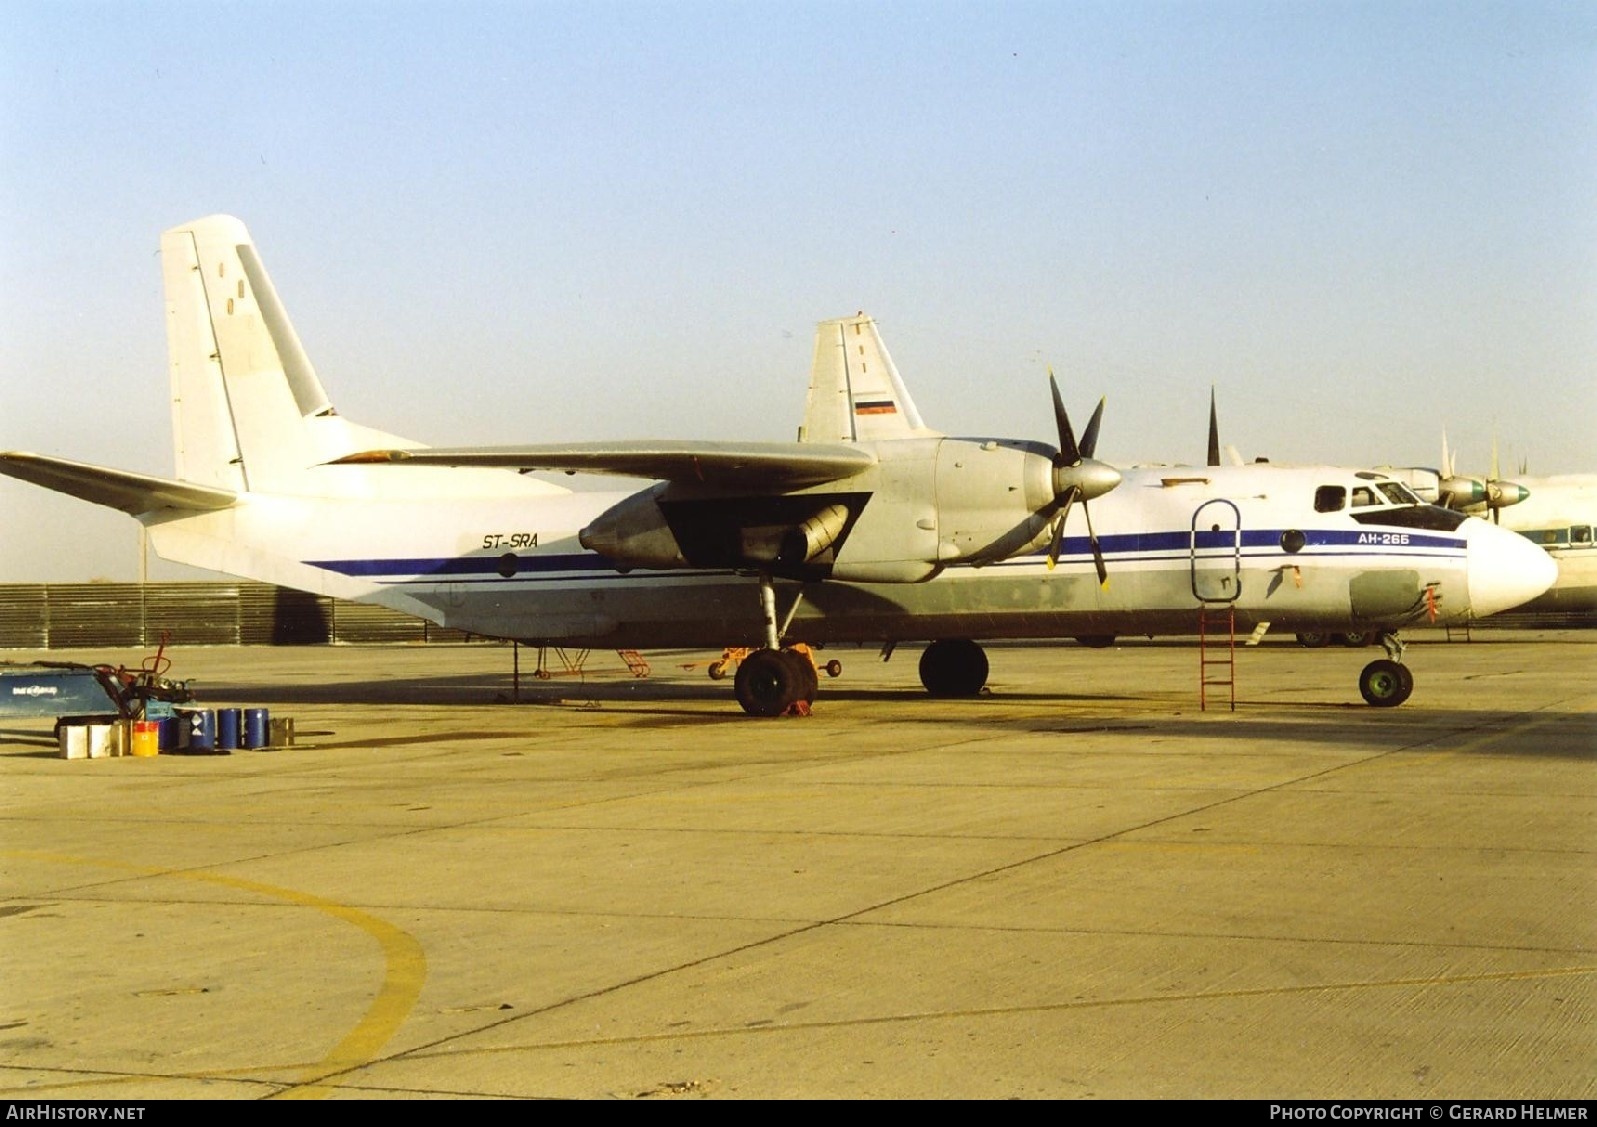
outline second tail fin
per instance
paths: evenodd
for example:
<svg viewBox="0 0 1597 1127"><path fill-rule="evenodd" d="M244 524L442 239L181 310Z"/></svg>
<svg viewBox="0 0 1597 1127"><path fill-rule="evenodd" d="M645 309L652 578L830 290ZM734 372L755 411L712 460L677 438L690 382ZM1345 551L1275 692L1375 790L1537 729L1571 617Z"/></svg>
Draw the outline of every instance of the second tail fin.
<svg viewBox="0 0 1597 1127"><path fill-rule="evenodd" d="M938 432L926 428L880 337L875 321L862 313L852 317L818 323L809 392L801 440L824 443L936 436Z"/></svg>

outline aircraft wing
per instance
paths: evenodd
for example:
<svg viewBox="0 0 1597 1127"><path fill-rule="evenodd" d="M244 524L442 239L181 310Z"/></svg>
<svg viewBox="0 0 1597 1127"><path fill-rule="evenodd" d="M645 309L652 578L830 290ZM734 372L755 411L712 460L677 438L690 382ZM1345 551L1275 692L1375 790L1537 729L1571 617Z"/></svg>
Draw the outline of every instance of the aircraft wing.
<svg viewBox="0 0 1597 1127"><path fill-rule="evenodd" d="M796 443L751 443L645 440L587 444L376 450L346 456L331 464L372 463L464 467L494 467L530 471L578 472L708 484L790 488L849 478L876 464L876 456L862 448L840 444Z"/></svg>
<svg viewBox="0 0 1597 1127"><path fill-rule="evenodd" d="M160 508L211 510L228 508L236 502L237 494L229 490L169 479L165 479L24 452L0 452L0 473L137 516Z"/></svg>

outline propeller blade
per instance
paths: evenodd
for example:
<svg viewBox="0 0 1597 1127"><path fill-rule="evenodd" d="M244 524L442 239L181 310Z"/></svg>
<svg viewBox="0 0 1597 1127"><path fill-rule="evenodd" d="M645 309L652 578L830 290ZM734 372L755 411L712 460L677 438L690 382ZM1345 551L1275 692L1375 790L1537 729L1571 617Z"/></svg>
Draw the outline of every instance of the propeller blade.
<svg viewBox="0 0 1597 1127"><path fill-rule="evenodd" d="M1084 458L1093 458L1095 453L1101 419L1104 411L1105 399L1101 398L1090 419L1079 445L1079 454Z"/></svg>
<svg viewBox="0 0 1597 1127"><path fill-rule="evenodd" d="M1060 509L1053 526L1052 537L1047 564L1048 570L1054 570L1062 550L1062 544L1066 522L1070 509L1079 491L1073 487L1065 491Z"/></svg>
<svg viewBox="0 0 1597 1127"><path fill-rule="evenodd" d="M1065 465L1074 465L1080 462L1081 457L1054 374L1050 368L1049 375L1060 445L1061 455Z"/></svg>
<svg viewBox="0 0 1597 1127"><path fill-rule="evenodd" d="M1218 428L1215 390L1211 386L1211 401L1209 421L1207 460L1207 465L1213 467L1221 466L1221 454Z"/></svg>
<svg viewBox="0 0 1597 1127"><path fill-rule="evenodd" d="M1101 587L1106 586L1108 577L1107 569L1098 539L1093 528L1090 513L1090 506L1084 503L1083 510L1088 529L1090 547L1093 555L1095 566Z"/></svg>

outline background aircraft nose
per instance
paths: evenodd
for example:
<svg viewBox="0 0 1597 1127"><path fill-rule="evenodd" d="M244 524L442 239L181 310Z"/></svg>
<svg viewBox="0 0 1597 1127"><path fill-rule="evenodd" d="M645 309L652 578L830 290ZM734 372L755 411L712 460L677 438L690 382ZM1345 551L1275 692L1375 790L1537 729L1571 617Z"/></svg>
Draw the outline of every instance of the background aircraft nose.
<svg viewBox="0 0 1597 1127"><path fill-rule="evenodd" d="M1482 519L1471 518L1464 523L1468 555L1468 588L1471 611L1478 617L1517 607L1545 592L1557 578L1557 564L1543 549L1517 533L1506 530Z"/></svg>

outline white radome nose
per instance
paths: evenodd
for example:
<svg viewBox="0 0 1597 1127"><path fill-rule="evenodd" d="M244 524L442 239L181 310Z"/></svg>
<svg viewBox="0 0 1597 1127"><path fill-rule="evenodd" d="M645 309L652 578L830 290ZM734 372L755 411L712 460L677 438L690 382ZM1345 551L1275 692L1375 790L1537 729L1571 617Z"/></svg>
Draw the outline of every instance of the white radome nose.
<svg viewBox="0 0 1597 1127"><path fill-rule="evenodd" d="M1517 533L1506 530L1480 518L1470 518L1463 523L1468 555L1468 590L1471 613L1477 618L1517 607L1544 593L1557 580L1557 564L1546 551Z"/></svg>

